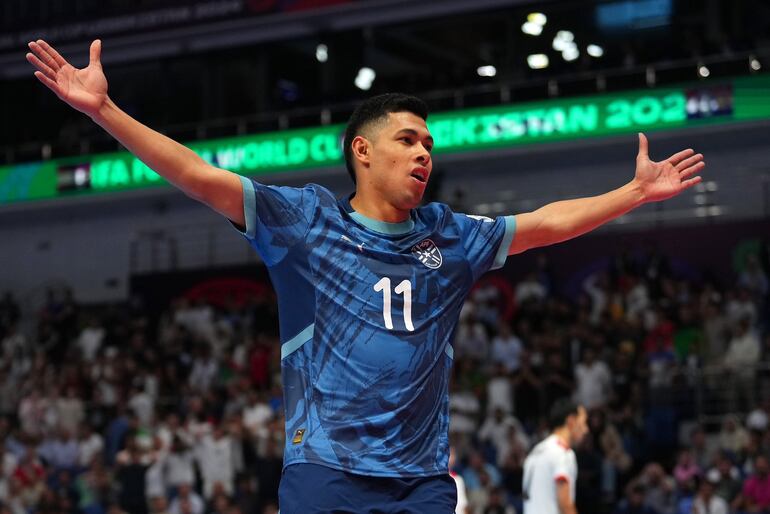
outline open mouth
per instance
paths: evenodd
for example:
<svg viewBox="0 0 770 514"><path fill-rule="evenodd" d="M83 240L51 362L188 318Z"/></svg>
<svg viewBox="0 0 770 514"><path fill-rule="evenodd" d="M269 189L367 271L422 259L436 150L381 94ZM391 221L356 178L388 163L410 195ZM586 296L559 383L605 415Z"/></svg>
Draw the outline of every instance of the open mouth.
<svg viewBox="0 0 770 514"><path fill-rule="evenodd" d="M417 180L422 183L427 183L428 173L427 169L419 167L412 170L411 177Z"/></svg>

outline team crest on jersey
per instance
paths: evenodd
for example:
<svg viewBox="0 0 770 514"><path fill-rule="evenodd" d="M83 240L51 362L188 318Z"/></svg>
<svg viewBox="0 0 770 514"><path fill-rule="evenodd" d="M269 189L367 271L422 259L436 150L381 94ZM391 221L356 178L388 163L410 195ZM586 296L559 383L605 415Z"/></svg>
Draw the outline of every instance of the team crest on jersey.
<svg viewBox="0 0 770 514"><path fill-rule="evenodd" d="M427 267L431 269L436 269L440 267L443 261L441 253L439 249L433 241L429 239L426 239L413 246L411 250L414 256Z"/></svg>

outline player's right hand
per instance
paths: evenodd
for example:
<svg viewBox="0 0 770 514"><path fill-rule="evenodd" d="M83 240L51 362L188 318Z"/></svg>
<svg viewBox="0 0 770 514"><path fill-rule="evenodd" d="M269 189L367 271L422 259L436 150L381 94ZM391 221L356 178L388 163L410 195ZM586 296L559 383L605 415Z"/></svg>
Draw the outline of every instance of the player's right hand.
<svg viewBox="0 0 770 514"><path fill-rule="evenodd" d="M96 115L107 98L108 84L100 63L101 43L100 39L93 41L90 47L90 61L88 66L82 69L76 69L63 58L56 50L40 38L39 40L27 44L32 52L26 54L27 60L37 69L34 73L37 78L61 99L74 108L92 117Z"/></svg>

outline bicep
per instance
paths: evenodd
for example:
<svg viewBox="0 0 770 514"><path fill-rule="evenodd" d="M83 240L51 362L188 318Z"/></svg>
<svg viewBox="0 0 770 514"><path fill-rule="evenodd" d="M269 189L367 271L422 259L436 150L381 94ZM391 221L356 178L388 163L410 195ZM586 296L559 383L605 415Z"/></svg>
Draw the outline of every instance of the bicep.
<svg viewBox="0 0 770 514"><path fill-rule="evenodd" d="M241 178L238 174L206 164L200 171L200 189L196 198L243 228L246 223L244 210L243 189Z"/></svg>

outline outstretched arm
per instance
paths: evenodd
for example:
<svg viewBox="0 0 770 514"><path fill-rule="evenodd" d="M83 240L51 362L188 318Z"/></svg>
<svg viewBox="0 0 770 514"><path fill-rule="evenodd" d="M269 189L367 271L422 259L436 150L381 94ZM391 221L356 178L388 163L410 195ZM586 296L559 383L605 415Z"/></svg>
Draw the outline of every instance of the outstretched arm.
<svg viewBox="0 0 770 514"><path fill-rule="evenodd" d="M127 149L149 167L192 198L202 202L241 226L245 225L242 185L239 176L231 172L211 166L188 148L138 122L119 108L108 96L108 84L100 63L101 41L97 40L91 44L89 65L82 69L75 69L56 50L43 40L28 43L31 52L26 55L27 60L37 69L35 76L61 99L74 108L87 115L114 137Z"/></svg>
<svg viewBox="0 0 770 514"><path fill-rule="evenodd" d="M533 212L516 215L516 233L509 249L509 255L520 253L532 248L550 245L573 238L588 232L646 203L660 201L673 197L700 182L702 178L698 174L705 166L702 154L697 154L691 149L679 152L660 162L651 161L648 154L648 142L646 137L640 133L635 177L627 184L617 189L598 196L551 203Z"/></svg>

